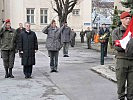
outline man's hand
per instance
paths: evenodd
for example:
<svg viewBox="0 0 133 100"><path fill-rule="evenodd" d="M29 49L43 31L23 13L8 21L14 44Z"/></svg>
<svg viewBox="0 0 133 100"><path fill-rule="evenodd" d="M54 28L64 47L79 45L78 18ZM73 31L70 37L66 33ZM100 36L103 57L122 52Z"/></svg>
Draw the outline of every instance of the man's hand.
<svg viewBox="0 0 133 100"><path fill-rule="evenodd" d="M18 53L23 53L23 51L22 51Z"/></svg>
<svg viewBox="0 0 133 100"><path fill-rule="evenodd" d="M19 53L19 57L22 58L23 52L24 51L20 51Z"/></svg>
<svg viewBox="0 0 133 100"><path fill-rule="evenodd" d="M38 50L35 50L35 52L36 54Z"/></svg>
<svg viewBox="0 0 133 100"><path fill-rule="evenodd" d="M115 46L117 46L121 47L120 41L119 40L115 40Z"/></svg>

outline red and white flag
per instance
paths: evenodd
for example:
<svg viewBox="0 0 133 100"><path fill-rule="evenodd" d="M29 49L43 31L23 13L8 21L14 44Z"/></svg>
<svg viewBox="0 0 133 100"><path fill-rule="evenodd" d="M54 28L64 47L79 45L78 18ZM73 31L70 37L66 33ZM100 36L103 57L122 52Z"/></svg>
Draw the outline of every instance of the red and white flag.
<svg viewBox="0 0 133 100"><path fill-rule="evenodd" d="M133 38L133 16L128 27L121 40L116 40L115 43L116 46L120 46L124 49L126 49L126 47L130 39Z"/></svg>

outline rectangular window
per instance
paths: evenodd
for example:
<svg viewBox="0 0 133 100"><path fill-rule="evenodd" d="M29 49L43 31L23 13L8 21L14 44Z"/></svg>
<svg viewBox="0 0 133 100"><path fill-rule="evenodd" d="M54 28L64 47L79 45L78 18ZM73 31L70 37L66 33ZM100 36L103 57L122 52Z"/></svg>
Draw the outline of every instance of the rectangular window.
<svg viewBox="0 0 133 100"><path fill-rule="evenodd" d="M41 8L40 11L40 23L43 24L47 24L48 22L48 9L44 8Z"/></svg>
<svg viewBox="0 0 133 100"><path fill-rule="evenodd" d="M79 16L80 14L80 9L73 9L72 14L75 16Z"/></svg>
<svg viewBox="0 0 133 100"><path fill-rule="evenodd" d="M34 24L35 11L35 9L33 8L27 8L27 13L26 11L27 17L27 22L32 23L30 24Z"/></svg>

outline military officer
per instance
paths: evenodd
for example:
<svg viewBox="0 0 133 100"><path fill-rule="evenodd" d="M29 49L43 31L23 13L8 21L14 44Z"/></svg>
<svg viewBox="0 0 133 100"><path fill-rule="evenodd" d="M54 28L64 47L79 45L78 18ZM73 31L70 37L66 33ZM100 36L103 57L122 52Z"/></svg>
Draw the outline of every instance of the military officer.
<svg viewBox="0 0 133 100"><path fill-rule="evenodd" d="M15 52L16 46L16 42L17 38L15 29L11 28L11 24L9 19L7 19L4 23L1 29L0 30L1 45L1 54L3 61L4 66L6 74L5 73L5 78L10 78L8 77L13 78L15 77L12 75L12 70L14 66Z"/></svg>

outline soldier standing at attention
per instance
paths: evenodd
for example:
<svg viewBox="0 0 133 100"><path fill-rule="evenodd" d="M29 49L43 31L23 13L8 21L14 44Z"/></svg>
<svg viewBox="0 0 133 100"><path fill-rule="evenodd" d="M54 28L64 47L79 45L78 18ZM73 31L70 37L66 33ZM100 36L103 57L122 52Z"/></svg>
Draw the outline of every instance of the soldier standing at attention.
<svg viewBox="0 0 133 100"><path fill-rule="evenodd" d="M68 52L69 47L70 43L71 33L71 29L68 25L67 22L64 22L64 29L62 31L61 37L61 41L63 44L63 53L64 57L69 57Z"/></svg>
<svg viewBox="0 0 133 100"><path fill-rule="evenodd" d="M82 30L80 33L81 41L81 43L84 43L84 37L85 35L83 29Z"/></svg>
<svg viewBox="0 0 133 100"><path fill-rule="evenodd" d="M76 33L73 28L71 31L71 44L70 42L72 48L73 46L74 48L75 44Z"/></svg>
<svg viewBox="0 0 133 100"><path fill-rule="evenodd" d="M86 35L86 37L88 49L91 49L91 43L92 35L92 31L91 31L89 26L85 32L84 32Z"/></svg>
<svg viewBox="0 0 133 100"><path fill-rule="evenodd" d="M126 31L127 28L131 20L131 15L127 12L123 12L120 17L122 24L122 25L114 30L112 34L113 43L114 47L117 52L116 57L117 61L116 62L116 76L117 80L118 92L118 98L121 100L125 100L125 97L127 97L127 100L133 100L133 57L127 57L124 49L119 45L118 45L117 41L122 39L123 36ZM125 91L126 89L127 86L127 91ZM127 81L127 85L126 87L126 83Z"/></svg>
<svg viewBox="0 0 133 100"><path fill-rule="evenodd" d="M6 75L5 73L5 78L10 78L8 77L13 78L15 77L12 75L12 70L14 66L15 54L16 46L16 42L17 38L15 29L11 28L11 24L9 19L7 19L4 23L1 29L0 30L1 45L1 54L3 61L5 69Z"/></svg>

